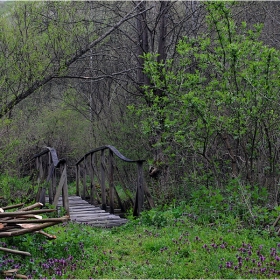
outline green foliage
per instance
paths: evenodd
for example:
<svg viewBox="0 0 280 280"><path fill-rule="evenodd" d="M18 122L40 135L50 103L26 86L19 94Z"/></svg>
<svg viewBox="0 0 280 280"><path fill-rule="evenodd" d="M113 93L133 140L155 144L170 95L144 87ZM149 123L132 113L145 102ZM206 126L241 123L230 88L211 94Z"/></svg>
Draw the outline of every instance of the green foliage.
<svg viewBox="0 0 280 280"><path fill-rule="evenodd" d="M202 187L198 190L192 192L190 202L189 202L191 206L186 211L191 217L199 223L205 224L206 223L213 223L217 225L226 224L230 227L232 224L239 225L243 224L247 227L254 228L264 228L270 224L279 214L279 210L276 206L274 209L270 210L265 207L265 202L267 201L268 195L267 189L248 186L242 186L238 180L234 180L223 190L218 190L220 189Z"/></svg>
<svg viewBox="0 0 280 280"><path fill-rule="evenodd" d="M144 211L136 222L142 225L149 226L155 226L159 228L169 225L173 222L173 220L178 218L182 216L186 210L185 203L181 202L179 206L176 206L174 201L174 205L170 206L167 206L167 205L154 208L148 211Z"/></svg>
<svg viewBox="0 0 280 280"><path fill-rule="evenodd" d="M29 177L21 178L13 177L6 174L0 174L0 196L4 197L5 204L18 203L24 203L29 201L27 200L33 199L35 194L36 194L36 187L31 184Z"/></svg>
<svg viewBox="0 0 280 280"><path fill-rule="evenodd" d="M227 184L232 176L239 177L243 184L247 185L250 177L250 185L255 186L259 185L258 177L252 174L257 168L257 159L266 167L264 176L271 174L278 175L278 153L279 147L274 146L279 136L279 123L280 119L279 96L280 54L278 50L267 46L257 39L261 29L261 25L256 25L253 30L248 30L245 24L238 25L233 21L230 8L233 3L228 4L221 2L206 2L208 13L207 17L209 32L209 36L185 37L177 45L177 57L164 63L157 61L157 54L144 54L145 64L144 71L152 83L145 86L145 99L148 104L134 109L142 116L142 131L151 137L160 135L160 140L155 144L163 150L172 163L172 154L186 153L195 160L193 166L188 166L188 176L200 173L199 177L206 186L208 178L212 176L212 182L219 188ZM202 176L208 177L202 180Z"/></svg>
<svg viewBox="0 0 280 280"><path fill-rule="evenodd" d="M25 93L23 98L23 93L31 88L36 88L36 85L45 79L50 80L49 75L54 76L60 76L64 74L68 67L67 63L80 49L82 45L86 45L95 38L95 33L92 31L93 25L92 21L85 20L89 15L90 11L84 8L85 3L79 2L75 3L59 2L15 2L14 7L10 12L0 18L1 29L0 36L1 45L0 64L0 69L3 74L0 78L0 84L3 89L0 94L1 116L12 108L5 107L12 102L18 103L17 97L23 99L29 95Z"/></svg>
<svg viewBox="0 0 280 280"><path fill-rule="evenodd" d="M265 231L260 232L255 229L246 230L239 224L209 226L200 224L188 214L188 210L196 211L194 207L183 202L176 207L175 201L173 205L144 212L140 219L130 221L124 226L111 229L99 229L86 225L82 225L71 222L46 229L48 233L56 235L57 239L48 242L42 235L34 234L12 238L3 238L0 246L7 247L15 246L14 248L31 252L32 258L23 258L19 256L9 256L3 252L0 254L1 264L1 269L9 269L13 266L19 268L19 272L26 275L30 278L83 279L93 278L97 279L112 278L130 279L134 278L165 279L176 278L180 279L207 278L215 279L238 278L275 278L279 272L278 265L280 257L279 238Z"/></svg>

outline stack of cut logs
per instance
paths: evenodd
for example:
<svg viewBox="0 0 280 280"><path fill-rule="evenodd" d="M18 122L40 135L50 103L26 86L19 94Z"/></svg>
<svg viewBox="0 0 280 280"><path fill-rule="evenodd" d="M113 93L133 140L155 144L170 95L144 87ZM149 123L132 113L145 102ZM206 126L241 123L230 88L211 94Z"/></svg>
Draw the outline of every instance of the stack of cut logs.
<svg viewBox="0 0 280 280"><path fill-rule="evenodd" d="M42 204L38 202L34 204L27 207L23 207L24 205L23 203L0 208L0 238L17 236L29 233L34 232L41 234L45 236L49 239L54 239L57 237L47 233L42 230L45 228L50 227L56 225L56 224L65 222L69 220L69 216L65 216L60 218L44 218L37 214L42 214L56 211L56 209L42 209L34 210L34 208L41 208ZM12 270L2 271L0 273L7 277L14 276L17 278L28 278L23 275L17 274L17 269L10 269ZM10 249L5 247L0 247L0 251L4 251L9 253L22 255L26 256L30 256L32 255L28 252ZM11 211L11 209L19 209L15 211Z"/></svg>

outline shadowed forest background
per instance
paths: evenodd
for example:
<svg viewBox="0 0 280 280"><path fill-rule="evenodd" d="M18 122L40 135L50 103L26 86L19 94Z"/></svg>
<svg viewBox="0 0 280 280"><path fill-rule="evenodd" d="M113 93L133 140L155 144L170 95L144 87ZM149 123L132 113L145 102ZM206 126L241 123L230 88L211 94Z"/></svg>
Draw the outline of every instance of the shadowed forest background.
<svg viewBox="0 0 280 280"><path fill-rule="evenodd" d="M128 157L134 159L146 159L145 172L146 182L157 204L169 203L175 200L187 200L198 193L211 196L211 191L232 195L228 204L243 203L249 209L258 203L273 208L279 204L279 169L280 123L279 88L280 65L279 2L248 2L152 1L133 1L111 2L103 1L55 2L45 2L1 2L0 61L0 170L2 176L25 177L35 181L33 156L45 146L54 147L60 157L67 160L70 184L75 178L75 162L87 151L106 144L112 145ZM124 184L130 185L130 175L123 172Z"/></svg>

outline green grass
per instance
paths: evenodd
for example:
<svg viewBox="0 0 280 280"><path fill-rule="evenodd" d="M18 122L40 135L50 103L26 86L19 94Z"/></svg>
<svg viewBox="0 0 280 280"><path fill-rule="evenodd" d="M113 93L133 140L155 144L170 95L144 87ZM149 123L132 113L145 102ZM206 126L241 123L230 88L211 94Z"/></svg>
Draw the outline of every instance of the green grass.
<svg viewBox="0 0 280 280"><path fill-rule="evenodd" d="M110 229L100 229L85 225L81 226L72 222L50 228L46 231L57 236L56 240L48 241L42 236L34 234L0 240L6 243L1 246L14 246L20 250L25 250L32 253L32 257L25 258L18 256L0 253L2 260L2 269L20 267L19 273L27 275L31 278L84 279L95 278L183 278L277 278L280 274L280 239L272 231L241 228L241 224L237 221L229 226L220 222L210 226L200 224L184 211L186 207L179 206L144 212L141 218L136 220L131 219L127 224L121 227Z"/></svg>
<svg viewBox="0 0 280 280"><path fill-rule="evenodd" d="M71 222L48 228L46 232L58 237L54 240L48 240L43 236L35 233L11 238L0 238L0 246L31 252L32 256L28 257L8 254L0 250L0 271L8 269L19 268L18 273L26 275L30 278L79 279L97 279L112 278L116 279L147 278L163 279L168 278L279 278L280 272L280 238L275 233L279 225L275 229L271 226L280 213L280 206L272 210L263 206L267 200L267 192L259 193L260 189L253 189L231 184L224 191L204 188L192 193L191 199L187 202L175 203L155 208L149 211L144 211L138 219L132 218L132 211L128 215L129 220L126 225L111 229L100 229L85 225L81 225ZM0 179L0 188L5 196L15 198L15 193L24 194L29 188L34 189L27 179L17 179L2 175ZM244 192L249 200L243 201ZM18 197L27 197L26 194Z"/></svg>

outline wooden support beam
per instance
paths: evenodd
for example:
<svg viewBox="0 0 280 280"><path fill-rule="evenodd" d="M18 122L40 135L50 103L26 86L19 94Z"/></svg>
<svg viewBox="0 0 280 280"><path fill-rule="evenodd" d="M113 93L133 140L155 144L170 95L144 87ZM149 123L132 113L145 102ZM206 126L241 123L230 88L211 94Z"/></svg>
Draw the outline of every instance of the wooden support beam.
<svg viewBox="0 0 280 280"><path fill-rule="evenodd" d="M23 220L19 219L15 219L7 220L3 221L4 223L9 224L25 224L40 223L51 222L55 222L59 223L68 221L69 220L69 216L64 216L60 218L55 218L37 219L27 219ZM0 219L0 223L2 223L2 219L1 221Z"/></svg>
<svg viewBox="0 0 280 280"><path fill-rule="evenodd" d="M49 201L50 204L53 204L53 190L52 181L53 175L53 171L55 167L54 168L54 163L52 163L51 158L51 154L52 153L48 152L48 178L49 180L48 185Z"/></svg>
<svg viewBox="0 0 280 280"><path fill-rule="evenodd" d="M43 206L43 204L38 202L34 204L21 209L19 210L22 211L28 211L33 209L39 207Z"/></svg>
<svg viewBox="0 0 280 280"><path fill-rule="evenodd" d="M18 208L24 205L24 203L19 203L21 204L9 205L11 206L2 207L3 210L13 209L14 208Z"/></svg>
<svg viewBox="0 0 280 280"><path fill-rule="evenodd" d="M54 209L43 209L39 210L23 211L12 212L8 212L0 213L0 219L6 217L17 217L30 214L38 214L50 212L54 212L56 210Z"/></svg>
<svg viewBox="0 0 280 280"><path fill-rule="evenodd" d="M53 201L53 205L56 207L58 203L59 197L62 191L63 186L65 182L66 179L67 181L66 166L63 170L60 180L59 185L57 189L57 191Z"/></svg>
<svg viewBox="0 0 280 280"><path fill-rule="evenodd" d="M64 164L63 169L63 174L65 171L65 179L63 185L62 192L63 206L68 216L69 214L70 216L69 201L68 186L67 181L67 177L66 166L67 168L66 164Z"/></svg>
<svg viewBox="0 0 280 280"><path fill-rule="evenodd" d="M90 178L91 183L90 188L90 204L94 205L95 203L96 189L94 179L94 168L93 164L94 158L94 154L90 154L90 162L89 166Z"/></svg>
<svg viewBox="0 0 280 280"><path fill-rule="evenodd" d="M137 186L138 194L137 198L138 202L138 216L142 212L144 204L144 186L143 169L143 163L144 162L140 161L138 162L137 163L137 171L138 177Z"/></svg>
<svg viewBox="0 0 280 280"><path fill-rule="evenodd" d="M86 161L86 157L85 156L83 163L83 186L82 195L82 199L85 199L86 197L86 186L87 188L86 183L87 167Z"/></svg>
<svg viewBox="0 0 280 280"><path fill-rule="evenodd" d="M80 194L79 188L80 174L80 167L78 163L76 166L76 195L79 196Z"/></svg>
<svg viewBox="0 0 280 280"><path fill-rule="evenodd" d="M109 151L109 189L110 207L110 213L113 214L114 214L114 164L113 159L114 161L113 154L113 153L110 149Z"/></svg>
<svg viewBox="0 0 280 280"><path fill-rule="evenodd" d="M102 204L101 209L104 210L106 210L106 193L105 176L105 161L104 150L105 149L101 150L101 188Z"/></svg>
<svg viewBox="0 0 280 280"><path fill-rule="evenodd" d="M28 252L22 251L11 249L0 247L0 251L8 252L9 253L22 255L26 256L30 256L32 255Z"/></svg>
<svg viewBox="0 0 280 280"><path fill-rule="evenodd" d="M6 237L17 236L32 232L36 231L49 227L53 226L57 224L57 222L46 222L48 223L44 223L37 226L35 226L31 228L26 229L22 229L10 232L0 232L0 237Z"/></svg>

